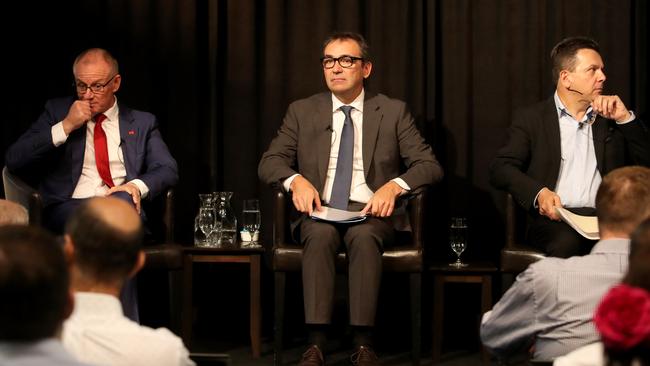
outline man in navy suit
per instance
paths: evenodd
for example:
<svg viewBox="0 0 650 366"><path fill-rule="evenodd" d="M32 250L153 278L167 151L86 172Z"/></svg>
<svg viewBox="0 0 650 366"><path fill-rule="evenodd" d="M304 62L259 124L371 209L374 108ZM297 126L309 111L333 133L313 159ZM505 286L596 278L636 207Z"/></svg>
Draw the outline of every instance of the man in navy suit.
<svg viewBox="0 0 650 366"><path fill-rule="evenodd" d="M9 171L19 176L38 179L40 192L44 201L43 224L55 233L61 234L68 217L86 199L97 196L112 196L131 202L141 216L141 199L155 197L178 181L177 166L159 132L155 116L149 113L130 109L117 101L115 94L121 85L121 77L116 59L105 49L92 48L82 52L74 61L73 68L77 97L57 98L46 102L44 111L33 125L7 150L5 162ZM122 298L125 314L137 322L138 316L135 282L130 280L124 287Z"/></svg>
<svg viewBox="0 0 650 366"><path fill-rule="evenodd" d="M56 233L62 233L65 222L75 208L86 198L110 195L130 201L139 213L142 199L156 196L178 181L177 163L170 154L159 132L155 116L149 113L130 109L117 101L115 94L122 84L116 59L107 50L94 48L82 52L74 61L73 68L77 97L57 98L46 102L44 111L33 125L6 152L6 164L9 171L20 176L38 178L40 191L44 202L44 225ZM103 145L98 145L97 138L105 140Z"/></svg>

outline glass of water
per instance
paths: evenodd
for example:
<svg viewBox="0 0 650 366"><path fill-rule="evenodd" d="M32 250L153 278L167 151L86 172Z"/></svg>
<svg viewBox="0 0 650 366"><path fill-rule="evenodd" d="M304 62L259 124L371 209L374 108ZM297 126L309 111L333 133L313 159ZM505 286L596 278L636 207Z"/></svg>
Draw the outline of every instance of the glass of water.
<svg viewBox="0 0 650 366"><path fill-rule="evenodd" d="M450 225L450 235L449 239L451 248L457 256L457 260L453 263L449 265L458 268L466 267L468 265L460 260L460 256L466 248L467 244L467 219L463 217L452 217Z"/></svg>
<svg viewBox="0 0 650 366"><path fill-rule="evenodd" d="M261 215L259 205L259 200L255 199L247 199L243 201L243 211L242 224L243 228L242 235L242 241L246 241L248 246L256 246L257 244L261 222Z"/></svg>

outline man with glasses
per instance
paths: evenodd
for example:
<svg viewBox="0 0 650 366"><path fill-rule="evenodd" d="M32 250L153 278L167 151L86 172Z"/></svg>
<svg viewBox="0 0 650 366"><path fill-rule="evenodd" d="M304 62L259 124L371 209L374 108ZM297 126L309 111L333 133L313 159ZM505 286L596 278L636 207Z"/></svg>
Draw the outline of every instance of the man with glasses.
<svg viewBox="0 0 650 366"><path fill-rule="evenodd" d="M83 51L74 61L73 70L76 96L49 100L45 105L45 110L34 124L6 152L6 164L9 171L20 176L37 178L44 203L44 225L56 233L62 233L65 222L75 208L85 199L96 196L112 195L130 201L140 213L141 199L154 197L176 183L178 177L176 164L161 136L156 120L152 114L131 109L118 102L115 94L122 84L116 59L107 50L95 48Z"/></svg>
<svg viewBox="0 0 650 366"><path fill-rule="evenodd" d="M616 168L628 165L650 166L650 135L647 125L628 110L618 95L602 95L606 78L598 44L589 38L571 37L561 41L551 50L552 73L556 88L554 95L546 100L515 112L507 143L498 152L490 168L490 181L494 187L509 192L514 198L530 215L527 237L528 243L551 256L564 257L587 254L596 242L584 238L568 225L561 221L555 207L564 207L578 214L594 216L596 193L604 175Z"/></svg>
<svg viewBox="0 0 650 366"><path fill-rule="evenodd" d="M113 196L131 203L141 216L141 199L155 197L178 181L177 165L161 136L155 116L149 113L131 109L117 101L115 94L121 85L121 77L116 59L106 50L94 48L82 52L74 61L73 70L77 97L56 98L46 102L44 111L33 125L7 151L5 161L9 171L19 176L38 181L44 204L43 225L55 233L62 234L65 223L72 213L84 200L96 196ZM122 298L125 314L133 320L139 321L135 285L135 281L128 281L123 290Z"/></svg>
<svg viewBox="0 0 650 366"><path fill-rule="evenodd" d="M374 324L381 273L381 257L383 249L393 243L396 230L409 230L403 204L397 197L434 183L442 178L442 169L417 129L404 102L364 90L364 79L370 76L372 68L365 39L356 33L336 33L325 41L321 62L326 83L330 91L297 101L290 105L278 133L260 162L258 172L261 179L267 183L290 192L295 209L300 213L291 223L293 236L304 246L302 270L305 318L309 332L309 346L301 361L301 365L320 365L324 363L323 352L333 309L335 273L334 259L341 246L347 253L349 261L349 287L350 321L353 331L355 350L352 358L353 364L374 365L379 362L372 348L371 331ZM322 210L320 205L360 212L368 218L361 223L345 224L316 221L308 217L314 211Z"/></svg>

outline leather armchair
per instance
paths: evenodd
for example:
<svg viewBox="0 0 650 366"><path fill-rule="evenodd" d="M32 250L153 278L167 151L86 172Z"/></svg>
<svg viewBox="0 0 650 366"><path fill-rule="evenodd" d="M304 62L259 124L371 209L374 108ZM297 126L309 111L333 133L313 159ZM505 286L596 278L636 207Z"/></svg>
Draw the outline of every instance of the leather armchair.
<svg viewBox="0 0 650 366"><path fill-rule="evenodd" d="M423 226L426 191L423 190L412 195L409 200L408 211L412 231L410 235L406 233L398 233L395 246L384 249L382 266L384 272L401 272L410 274L411 339L412 343L411 356L413 365L418 365L420 360L421 342L421 277L423 269ZM290 272L300 272L302 265L302 246L291 242L288 221L288 212L291 208L291 200L287 199L283 191L275 191L274 202L274 212L272 262L275 284L274 353L274 361L276 365L282 364L283 340L284 309L286 274ZM347 272L347 261L345 253L339 253L336 262L337 271Z"/></svg>
<svg viewBox="0 0 650 366"><path fill-rule="evenodd" d="M523 230L522 226L525 226L525 214L521 208L516 205L512 196L507 193L506 202L506 241L505 246L501 251L501 271L505 273L517 274L523 271L531 264L545 257L544 253L538 250L523 244Z"/></svg>

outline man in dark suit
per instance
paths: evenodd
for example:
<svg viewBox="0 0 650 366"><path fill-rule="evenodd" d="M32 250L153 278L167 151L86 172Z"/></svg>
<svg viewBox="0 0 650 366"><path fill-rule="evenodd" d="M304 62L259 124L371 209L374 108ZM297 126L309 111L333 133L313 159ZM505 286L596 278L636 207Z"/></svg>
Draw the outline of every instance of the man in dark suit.
<svg viewBox="0 0 650 366"><path fill-rule="evenodd" d="M301 214L291 222L294 237L303 245L303 279L305 318L309 331L309 346L300 364L319 365L324 362L322 353L333 306L335 272L334 261L338 248L344 244L349 260L350 322L353 328L356 351L352 358L354 363L371 365L378 362L373 350L370 334L374 321L381 274L381 255L383 248L394 242L394 229L408 229L408 222L398 200L399 196L441 180L442 170L431 150L420 135L404 103L382 95L365 92L362 81L370 75L372 67L368 54L368 47L362 36L352 33L338 33L325 40L322 61L325 80L330 91L291 103L276 137L260 161L258 173L263 181L291 192L295 209ZM364 222L355 224L335 224L313 220L308 217L314 210L321 211L321 204L340 209L358 210L370 216Z"/></svg>
<svg viewBox="0 0 650 366"><path fill-rule="evenodd" d="M121 84L121 77L116 59L107 50L94 48L82 52L74 61L73 68L77 97L58 98L46 101L45 110L34 124L7 150L5 162L9 171L20 176L38 180L44 203L43 224L56 234L62 234L65 223L75 209L85 200L92 197L109 195L130 202L141 215L145 217L141 209L141 199L154 197L175 184L178 179L177 166L160 134L155 116L149 113L131 109L118 102L115 95ZM138 321L135 281L128 281L124 288L122 299L125 312L131 319Z"/></svg>
<svg viewBox="0 0 650 366"><path fill-rule="evenodd" d="M94 48L83 51L72 64L77 96L49 100L45 105L45 110L34 124L6 152L6 164L9 171L18 175L37 178L44 203L44 224L55 233L62 233L65 222L73 210L84 199L96 196L113 195L128 201L140 212L141 199L156 196L167 188L175 184L178 178L177 166L159 132L155 116L149 113L130 109L117 101L115 94L122 84L116 59L107 50Z"/></svg>
<svg viewBox="0 0 650 366"><path fill-rule="evenodd" d="M639 165L650 166L650 135L647 125L635 116L617 95L602 95L605 80L604 67L597 42L580 36L562 40L552 50L553 77L557 84L555 94L547 100L516 112L509 133L508 141L498 152L490 168L490 179L493 186L509 192L520 205L531 214L527 234L529 243L552 256L563 257L587 254L595 242L583 238L567 224L561 221L555 207L564 207L578 214L595 215L595 196L603 176L614 169L626 165Z"/></svg>

